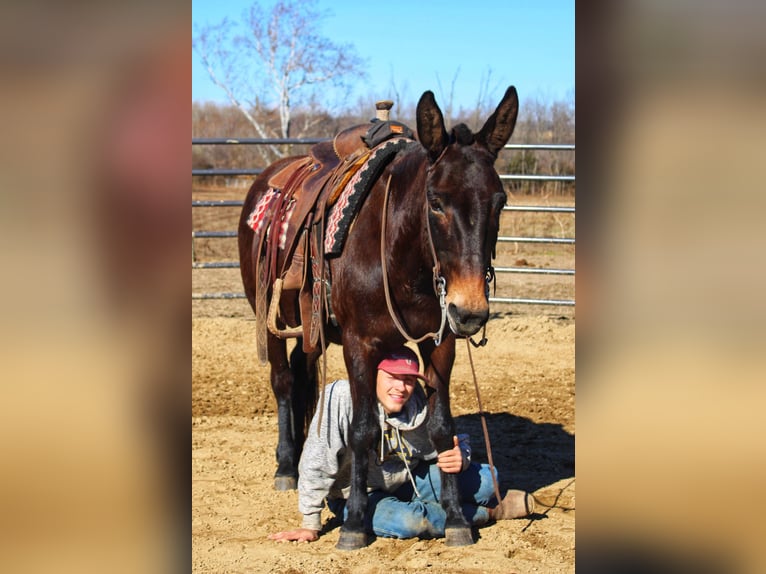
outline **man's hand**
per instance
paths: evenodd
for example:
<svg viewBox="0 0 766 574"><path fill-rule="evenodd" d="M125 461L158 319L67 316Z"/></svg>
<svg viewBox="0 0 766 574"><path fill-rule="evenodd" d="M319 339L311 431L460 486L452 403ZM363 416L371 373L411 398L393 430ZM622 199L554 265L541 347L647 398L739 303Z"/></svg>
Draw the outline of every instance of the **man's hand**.
<svg viewBox="0 0 766 574"><path fill-rule="evenodd" d="M448 474L453 474L461 472L463 465L463 458L461 450L459 446L458 436L454 436L453 439L454 445L452 449L439 453L437 459L437 465L439 469Z"/></svg>
<svg viewBox="0 0 766 574"><path fill-rule="evenodd" d="M318 531L304 528L299 528L294 530L280 532L268 535L269 539L281 542L289 541L308 542L316 541L319 538Z"/></svg>

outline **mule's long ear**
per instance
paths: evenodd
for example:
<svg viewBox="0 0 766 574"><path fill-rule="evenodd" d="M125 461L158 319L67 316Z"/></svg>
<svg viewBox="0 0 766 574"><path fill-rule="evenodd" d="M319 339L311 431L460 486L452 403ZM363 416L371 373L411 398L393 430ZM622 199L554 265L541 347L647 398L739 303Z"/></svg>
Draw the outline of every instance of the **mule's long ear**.
<svg viewBox="0 0 766 574"><path fill-rule="evenodd" d="M497 156L499 150L503 148L510 138L515 127L518 111L518 96L514 86L510 86L507 90L502 100L493 114L489 117L484 125L476 136L477 141L484 144L493 155Z"/></svg>
<svg viewBox="0 0 766 574"><path fill-rule="evenodd" d="M440 155L448 143L448 136L444 125L444 121L442 113L435 100L433 92L427 90L421 97L418 103L416 113L418 139L427 150L431 161L435 161Z"/></svg>

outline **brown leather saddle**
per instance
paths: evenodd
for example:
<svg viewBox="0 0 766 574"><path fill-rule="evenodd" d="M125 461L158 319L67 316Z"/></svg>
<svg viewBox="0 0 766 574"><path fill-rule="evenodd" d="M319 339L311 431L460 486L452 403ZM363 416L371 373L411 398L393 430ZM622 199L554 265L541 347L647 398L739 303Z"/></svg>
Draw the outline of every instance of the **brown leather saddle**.
<svg viewBox="0 0 766 574"><path fill-rule="evenodd" d="M322 287L329 291L329 268L325 263L322 250L325 212L330 208L345 184L364 163L371 150L363 139L370 129L370 124L363 124L343 130L333 140L315 144L306 156L298 156L269 178L268 187L281 191L279 198L270 208L269 219L270 233L262 232L257 268L258 288L264 290L273 285L265 326L275 335L283 338L303 336L303 346L307 352L317 347L322 306L330 313ZM301 325L280 328L277 321L280 315L279 302L282 291L299 290ZM265 349L259 349L259 356L265 356Z"/></svg>
<svg viewBox="0 0 766 574"><path fill-rule="evenodd" d="M376 170L387 161L406 143L414 141L414 134L405 124L387 120L387 113L369 123L355 126L342 131L332 140L315 144L308 153L285 163L268 180L269 191L273 193L264 216L264 225L253 245L256 255L256 322L258 355L263 363L266 359L266 330L279 337L303 337L303 350L310 353L317 348L324 317L333 318L330 302L330 277L324 249L325 220L327 213L356 173L365 174L364 185L374 181ZM293 317L294 326L281 316L280 305L282 292L298 290L300 321ZM354 195L354 202L348 201L348 194L338 204L348 224L353 220L354 212L349 206L358 206L367 188L363 187L360 195ZM334 254L338 255L343 243L336 243ZM349 188L356 189L361 180L357 178ZM369 170L359 171L369 161Z"/></svg>
<svg viewBox="0 0 766 574"><path fill-rule="evenodd" d="M295 242L300 232L304 230L308 215L320 207L324 210L331 206L345 183L362 164L370 150L362 139L369 129L369 125L359 125L342 131L332 140L316 144L310 149L308 157L298 158L273 175L268 181L269 187L282 190L284 198L294 203L283 241L285 252L289 254L296 248ZM290 268L284 268L272 274L273 279L280 277L284 280L283 289L299 288L294 284L297 268L287 278Z"/></svg>

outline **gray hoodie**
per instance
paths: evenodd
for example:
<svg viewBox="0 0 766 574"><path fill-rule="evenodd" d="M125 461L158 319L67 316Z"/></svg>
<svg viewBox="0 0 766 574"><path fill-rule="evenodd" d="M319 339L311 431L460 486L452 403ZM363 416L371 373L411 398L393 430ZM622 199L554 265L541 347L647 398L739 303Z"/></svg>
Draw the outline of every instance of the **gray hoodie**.
<svg viewBox="0 0 766 574"><path fill-rule="evenodd" d="M338 380L326 386L324 394L324 410L320 432L317 434L318 410L311 423L299 465L298 493L299 497L299 510L303 515L302 527L314 530L321 530L321 512L326 497L335 498L347 498L349 493L351 452L348 447L349 431L353 414L349 381ZM427 402L422 387L417 384L413 393L401 412L392 416L386 416L380 404L376 403L382 432L381 443L370 453L368 471L368 491L377 490L393 492L410 478L410 472L422 461L432 461L438 456L429 439L426 422L428 417ZM461 443L465 469L470 461L470 446Z"/></svg>

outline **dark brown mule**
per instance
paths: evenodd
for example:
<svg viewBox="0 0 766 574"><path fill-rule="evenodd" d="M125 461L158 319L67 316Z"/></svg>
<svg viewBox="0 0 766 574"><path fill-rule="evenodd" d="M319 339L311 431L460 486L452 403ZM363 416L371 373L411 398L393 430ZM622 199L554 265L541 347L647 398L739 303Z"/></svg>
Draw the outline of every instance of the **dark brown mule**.
<svg viewBox="0 0 766 574"><path fill-rule="evenodd" d="M329 260L332 308L338 327L327 321L327 340L342 344L355 412L348 442L352 455L351 486L347 518L341 530L338 548L355 549L368 544L363 519L367 504L366 487L368 453L379 438L380 429L375 412L376 367L383 355L406 342L395 321L413 338L439 333L418 343L429 385L429 430L435 449L440 452L451 448L455 429L449 406L449 382L455 355L456 338L475 335L489 319L488 284L501 211L507 199L494 165L498 153L509 139L516 123L518 100L515 88L510 86L496 109L476 135L461 123L447 134L442 113L430 91L424 93L417 106L417 132L419 143L399 152L372 187L347 238L341 255ZM279 431L277 487L285 486L283 479L296 477L297 458L304 438L302 423L313 406L316 375L314 367L321 351L304 352L299 341L287 362L286 342L269 333L267 346L271 372L271 383L278 402ZM245 223L259 198L266 192L268 179L279 169L271 166L256 180L245 201L240 228L240 252L243 281L250 303L256 309L253 232ZM447 514L446 541L447 545L473 544L471 530L461 512L455 475L442 474L442 503ZM281 293L281 320L288 325L301 324L297 289ZM386 302L384 281L388 282L393 317ZM446 294L441 303L436 286L445 285ZM383 229L382 214L386 205L387 220ZM381 264L381 251L385 254L385 268ZM385 239L381 250L381 231Z"/></svg>

